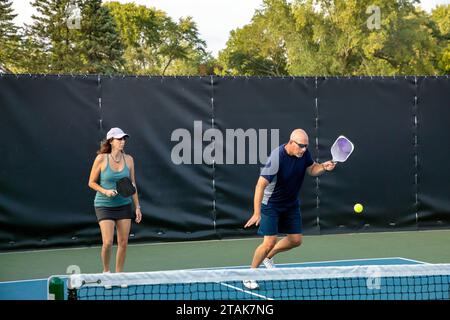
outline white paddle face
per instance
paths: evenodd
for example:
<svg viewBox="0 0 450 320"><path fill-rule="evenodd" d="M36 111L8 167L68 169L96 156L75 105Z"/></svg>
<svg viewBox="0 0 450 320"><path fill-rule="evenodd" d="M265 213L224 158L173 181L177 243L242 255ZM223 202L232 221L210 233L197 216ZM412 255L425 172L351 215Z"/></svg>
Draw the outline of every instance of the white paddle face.
<svg viewBox="0 0 450 320"><path fill-rule="evenodd" d="M354 150L354 146L352 142L347 138L342 135L338 137L334 143L331 148L332 160L334 162L345 162Z"/></svg>

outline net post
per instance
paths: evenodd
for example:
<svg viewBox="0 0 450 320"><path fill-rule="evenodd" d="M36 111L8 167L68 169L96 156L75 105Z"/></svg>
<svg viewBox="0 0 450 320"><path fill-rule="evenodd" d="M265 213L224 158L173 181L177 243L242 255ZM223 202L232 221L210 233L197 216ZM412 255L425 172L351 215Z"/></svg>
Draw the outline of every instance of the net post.
<svg viewBox="0 0 450 320"><path fill-rule="evenodd" d="M49 292L48 299L51 300L64 300L64 283L62 279L58 277L52 277L49 281L49 289L48 287Z"/></svg>
<svg viewBox="0 0 450 320"><path fill-rule="evenodd" d="M68 300L78 300L77 293L77 289L73 288L69 288L68 291Z"/></svg>
<svg viewBox="0 0 450 320"><path fill-rule="evenodd" d="M72 286L71 280L69 277L68 286L67 284L68 290L68 300L78 300L77 291L77 289L73 287Z"/></svg>

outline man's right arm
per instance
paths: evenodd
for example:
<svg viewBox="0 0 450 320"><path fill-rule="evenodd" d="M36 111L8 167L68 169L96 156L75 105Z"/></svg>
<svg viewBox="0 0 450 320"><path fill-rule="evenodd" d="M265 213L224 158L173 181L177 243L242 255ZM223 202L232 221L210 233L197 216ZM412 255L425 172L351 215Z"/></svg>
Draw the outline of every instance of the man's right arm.
<svg viewBox="0 0 450 320"><path fill-rule="evenodd" d="M265 189L269 183L269 181L265 178L261 176L260 176L258 180L255 188L254 201L254 214L259 214L260 216L261 209L261 205L263 198Z"/></svg>
<svg viewBox="0 0 450 320"><path fill-rule="evenodd" d="M254 201L254 211L252 216L247 222L244 227L245 228L253 225L254 223L257 227L258 226L260 221L261 215L261 205L264 194L264 190L269 183L269 181L263 177L261 175L258 180L255 188Z"/></svg>

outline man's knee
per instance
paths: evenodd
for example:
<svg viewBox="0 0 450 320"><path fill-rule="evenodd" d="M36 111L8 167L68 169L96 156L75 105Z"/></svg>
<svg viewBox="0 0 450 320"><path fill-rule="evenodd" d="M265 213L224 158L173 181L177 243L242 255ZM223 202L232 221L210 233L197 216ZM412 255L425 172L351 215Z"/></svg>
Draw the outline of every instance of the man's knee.
<svg viewBox="0 0 450 320"><path fill-rule="evenodd" d="M275 246L277 242L277 241L276 237L275 239L266 239L263 243L263 247L264 245L265 250L267 253L271 251Z"/></svg>
<svg viewBox="0 0 450 320"><path fill-rule="evenodd" d="M302 243L302 237L291 237L289 240L290 242L293 247L297 247L301 245Z"/></svg>

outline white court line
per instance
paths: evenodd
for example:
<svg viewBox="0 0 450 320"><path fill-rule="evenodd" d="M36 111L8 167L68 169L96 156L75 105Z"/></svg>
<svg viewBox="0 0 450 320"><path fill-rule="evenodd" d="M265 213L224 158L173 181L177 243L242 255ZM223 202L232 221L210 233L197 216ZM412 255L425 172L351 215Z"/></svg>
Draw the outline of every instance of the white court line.
<svg viewBox="0 0 450 320"><path fill-rule="evenodd" d="M416 260L407 258L399 257L397 258L400 259L413 262L420 264L430 264L432 263Z"/></svg>
<svg viewBox="0 0 450 320"><path fill-rule="evenodd" d="M42 281L48 281L48 278L40 278L38 279L32 279L18 280L6 281L2 281L1 280L0 285L4 284L13 283L29 282ZM69 275L51 275L51 277L58 277L64 279L70 278L69 277Z"/></svg>
<svg viewBox="0 0 450 320"><path fill-rule="evenodd" d="M47 278L44 278L40 279L35 279L21 280L5 281L0 282L0 285L4 284L15 283L28 282L43 281L47 281Z"/></svg>
<svg viewBox="0 0 450 320"><path fill-rule="evenodd" d="M144 243L128 244L128 247L153 246L177 244L184 244L191 245L197 243L221 242L240 241L253 241L257 240L262 241L262 238L258 237L254 237L250 238L221 239L205 240L196 240L184 241L166 242ZM449 230L414 230L409 231L401 231L379 232L350 233L340 234L309 235L305 236L305 238L319 237L323 237L334 236L332 237L357 236L371 235L382 234L393 234L416 233L449 232ZM94 245L96 246L91 246L68 248L46 249L27 250L21 251L14 251L0 252L0 255L13 254L17 254L43 252L48 252L66 250L66 251L75 250L82 250L94 248L101 248L101 245ZM114 245L115 248L118 245Z"/></svg>
<svg viewBox="0 0 450 320"><path fill-rule="evenodd" d="M240 289L242 288L237 287L224 283L220 283L221 285L229 287L235 290L243 292L254 296L262 298L266 300L273 300L275 299L271 298L252 292L247 290Z"/></svg>
<svg viewBox="0 0 450 320"><path fill-rule="evenodd" d="M306 262L302 262L280 263L275 263L275 266L293 265L314 264L330 263L339 262L360 261L384 260L390 260L388 259L396 260L394 259L401 260L408 260L416 262L423 263L423 262L416 261L399 257L384 257L382 258L364 258L354 259L336 260L314 261ZM231 266L211 267L193 268L188 270L200 270L217 269L238 268L251 268L249 267L251 266L247 265L239 266Z"/></svg>
<svg viewBox="0 0 450 320"><path fill-rule="evenodd" d="M420 262L415 260L403 258L401 257L385 257L383 258L368 258L339 260L321 261L313 262L291 263L276 264L277 266L282 265L291 265L314 264L329 263L338 262L361 261L392 260L403 260L410 261L423 264L425 262ZM221 283L221 285L223 285L239 291L259 297L265 299L270 300L274 300L273 298L269 298L265 296L257 294L253 292L241 289L241 288L230 285L225 283ZM235 268L240 268L240 266L237 266L233 267L228 267L206 268L201 268L191 269L194 270L218 269Z"/></svg>

